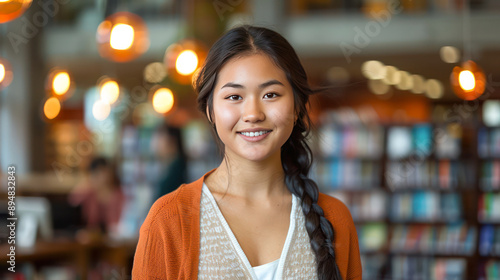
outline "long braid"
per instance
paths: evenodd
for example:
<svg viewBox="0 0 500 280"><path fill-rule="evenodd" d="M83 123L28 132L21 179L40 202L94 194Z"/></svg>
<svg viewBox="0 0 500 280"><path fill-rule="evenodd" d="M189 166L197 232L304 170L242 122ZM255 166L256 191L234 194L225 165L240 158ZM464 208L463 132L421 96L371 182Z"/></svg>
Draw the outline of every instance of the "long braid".
<svg viewBox="0 0 500 280"><path fill-rule="evenodd" d="M311 246L316 256L318 280L341 280L342 278L335 260L335 251L333 246L335 238L335 234L331 223L325 218L323 210L318 204L318 200L319 192L318 187L314 181L307 177L312 163L312 153L305 139L298 126L295 126L289 139L282 148L282 163L285 173L288 189L302 200L302 209L305 216L306 224L306 229L310 238Z"/></svg>

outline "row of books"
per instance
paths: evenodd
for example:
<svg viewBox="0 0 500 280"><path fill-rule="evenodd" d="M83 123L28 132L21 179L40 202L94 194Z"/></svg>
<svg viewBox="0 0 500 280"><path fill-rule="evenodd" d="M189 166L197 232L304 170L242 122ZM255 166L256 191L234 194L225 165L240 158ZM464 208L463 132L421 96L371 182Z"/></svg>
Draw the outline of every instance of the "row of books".
<svg viewBox="0 0 500 280"><path fill-rule="evenodd" d="M337 191L324 192L341 200L349 209L352 217L355 223L371 222L384 220L387 216L388 197L386 192L382 190L375 190L371 191L361 192Z"/></svg>
<svg viewBox="0 0 500 280"><path fill-rule="evenodd" d="M439 226L423 225L396 225L392 230L392 237L390 241L390 251L396 253L408 253L427 254L432 255L436 254L451 255L470 255L474 253L476 247L475 244L477 233L476 227L466 225L465 223L458 223Z"/></svg>
<svg viewBox="0 0 500 280"><path fill-rule="evenodd" d="M475 169L473 163L469 161L447 160L429 160L409 159L400 161L392 161L388 162L385 174L386 183L389 188L394 189L406 189L410 188L414 189L427 188L445 189L470 188L474 186Z"/></svg>
<svg viewBox="0 0 500 280"><path fill-rule="evenodd" d="M318 162L315 167L316 177L320 185L324 186L327 190L348 189L364 189L377 187L381 186L381 175L380 165L377 161L365 160L356 160L342 159L332 159Z"/></svg>
<svg viewBox="0 0 500 280"><path fill-rule="evenodd" d="M374 191L372 192L356 193L350 196L349 202L347 204L350 210L352 216L355 221L362 221L379 220L383 219L387 217L387 197L386 193L378 191Z"/></svg>
<svg viewBox="0 0 500 280"><path fill-rule="evenodd" d="M391 208L389 217L392 221L401 222L413 221L424 222L455 221L459 220L462 216L462 208L461 195L458 193L444 193L429 191L417 191L415 192L394 193L391 198Z"/></svg>
<svg viewBox="0 0 500 280"><path fill-rule="evenodd" d="M489 261L481 263L479 268L479 272L478 279L481 280L496 280L500 279L500 261L494 260L489 260Z"/></svg>
<svg viewBox="0 0 500 280"><path fill-rule="evenodd" d="M482 163L480 183L482 189L485 190L500 190L500 160L493 160L489 161L486 161Z"/></svg>
<svg viewBox="0 0 500 280"><path fill-rule="evenodd" d="M481 227L479 242L479 251L480 255L485 256L500 256L500 226L489 225L485 225Z"/></svg>
<svg viewBox="0 0 500 280"><path fill-rule="evenodd" d="M487 128L483 127L478 130L478 152L479 156L483 158L494 157L500 157L500 128Z"/></svg>
<svg viewBox="0 0 500 280"><path fill-rule="evenodd" d="M380 158L383 152L384 132L383 127L375 125L371 126L363 126L359 125L353 126L339 126L332 123L326 123L320 127L317 137L319 151L322 157L345 157L349 158L353 157L362 158Z"/></svg>
<svg viewBox="0 0 500 280"><path fill-rule="evenodd" d="M443 280L447 280L451 279L458 280L466 280L466 260L459 258L455 259L451 258L444 259L427 257L420 257L400 256L391 258L391 279L420 280L424 279Z"/></svg>
<svg viewBox="0 0 500 280"><path fill-rule="evenodd" d="M439 158L444 158L455 159L460 156L462 147L462 129L459 125L451 124L443 126L435 127L429 124L425 123L412 126L393 126L388 128L387 135L387 144L386 149L388 158L395 160L414 157L422 159L434 154Z"/></svg>
<svg viewBox="0 0 500 280"><path fill-rule="evenodd" d="M489 193L484 193L479 196L478 207L478 219L482 222L495 222L500 223L500 193L488 192Z"/></svg>

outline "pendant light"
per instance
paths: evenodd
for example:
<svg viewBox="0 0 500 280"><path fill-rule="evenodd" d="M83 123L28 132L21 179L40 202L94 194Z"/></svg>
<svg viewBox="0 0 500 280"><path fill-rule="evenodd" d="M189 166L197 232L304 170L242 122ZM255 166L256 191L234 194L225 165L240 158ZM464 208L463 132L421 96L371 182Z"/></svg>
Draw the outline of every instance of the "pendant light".
<svg viewBox="0 0 500 280"><path fill-rule="evenodd" d="M470 10L470 5L468 0L463 0L463 22L464 44L464 59L460 66L455 66L451 74L450 79L451 86L456 95L460 98L466 100L474 100L483 94L486 86L486 78L483 71L475 62L471 60L471 56L472 50L471 51Z"/></svg>

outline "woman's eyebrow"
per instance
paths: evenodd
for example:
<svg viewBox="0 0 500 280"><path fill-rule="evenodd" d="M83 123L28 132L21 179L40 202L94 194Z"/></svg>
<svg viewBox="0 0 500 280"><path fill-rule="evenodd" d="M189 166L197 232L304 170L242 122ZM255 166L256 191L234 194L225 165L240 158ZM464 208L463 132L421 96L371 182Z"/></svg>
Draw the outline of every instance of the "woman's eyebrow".
<svg viewBox="0 0 500 280"><path fill-rule="evenodd" d="M285 86L280 81L273 79L259 85L259 88L262 89L272 85L278 85ZM246 88L243 85L235 83L229 82L222 86L221 89L225 88L226 87L230 87L235 88L242 89Z"/></svg>
<svg viewBox="0 0 500 280"><path fill-rule="evenodd" d="M258 87L262 89L272 85L278 85L285 86L279 81L274 79L269 81L268 81L260 85L258 85L260 86Z"/></svg>

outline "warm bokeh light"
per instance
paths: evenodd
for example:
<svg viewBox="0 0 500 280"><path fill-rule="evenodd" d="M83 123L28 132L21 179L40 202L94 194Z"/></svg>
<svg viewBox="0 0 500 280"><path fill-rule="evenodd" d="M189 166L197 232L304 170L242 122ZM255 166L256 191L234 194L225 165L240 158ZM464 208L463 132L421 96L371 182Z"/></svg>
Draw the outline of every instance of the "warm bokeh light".
<svg viewBox="0 0 500 280"><path fill-rule="evenodd" d="M397 88L401 90L408 90L412 88L413 86L413 80L411 77L410 73L406 71L399 71L397 75L399 75L399 82L394 86Z"/></svg>
<svg viewBox="0 0 500 280"><path fill-rule="evenodd" d="M59 68L53 68L47 76L46 81L46 90L47 94L54 96L61 100L66 99L70 96L74 90L74 83L69 72L67 70Z"/></svg>
<svg viewBox="0 0 500 280"><path fill-rule="evenodd" d="M473 100L477 98L483 94L486 86L486 78L484 73L480 67L476 63L472 61L466 61L460 66L455 66L450 76L450 81L452 88L456 95L462 99L467 100Z"/></svg>
<svg viewBox="0 0 500 280"><path fill-rule="evenodd" d="M190 50L185 50L181 52L177 58L176 63L176 71L182 75L189 75L191 74L197 69L198 65L198 59L197 55L194 51Z"/></svg>
<svg viewBox="0 0 500 280"><path fill-rule="evenodd" d="M456 47L450 46L443 46L440 50L440 56L443 61L447 63L457 63L460 59L460 52Z"/></svg>
<svg viewBox="0 0 500 280"><path fill-rule="evenodd" d="M68 92L69 88L70 88L71 80L68 73L63 71L56 74L55 75L52 82L52 88L54 93L58 95L62 95Z"/></svg>
<svg viewBox="0 0 500 280"><path fill-rule="evenodd" d="M426 96L432 99L438 99L444 96L444 88L441 82L435 79L429 79L428 81L427 79L425 86L425 90Z"/></svg>
<svg viewBox="0 0 500 280"><path fill-rule="evenodd" d="M196 72L204 62L207 54L207 49L201 42L187 39L171 45L166 50L164 58L164 65L167 71L167 75L173 78L177 82L183 84L189 84L192 82L192 78Z"/></svg>
<svg viewBox="0 0 500 280"><path fill-rule="evenodd" d="M167 88L159 88L154 92L152 100L152 104L155 111L161 114L163 114L167 113L173 108L174 102L174 98L173 94L171 90Z"/></svg>
<svg viewBox="0 0 500 280"><path fill-rule="evenodd" d="M401 79L401 74L398 68L397 68L393 66L386 66L385 69L385 75L382 79L382 81L390 85L395 85L399 83Z"/></svg>
<svg viewBox="0 0 500 280"><path fill-rule="evenodd" d="M106 18L98 27L96 35L96 40L98 44L98 49L101 56L110 60L118 62L126 62L135 59L144 53L149 48L149 43L147 27L142 18L137 15L127 12L118 12Z"/></svg>
<svg viewBox="0 0 500 280"><path fill-rule="evenodd" d="M117 24L112 28L110 38L110 45L113 49L118 50L124 50L128 49L132 46L134 39L134 31L133 27L127 24Z"/></svg>
<svg viewBox="0 0 500 280"><path fill-rule="evenodd" d="M361 68L362 72L362 73L366 78L375 80L382 79L385 77L386 73L386 68L384 64L379 61L371 60L363 63Z"/></svg>
<svg viewBox="0 0 500 280"><path fill-rule="evenodd" d="M159 83L163 81L167 75L165 67L163 63L159 62L154 62L147 65L144 70L144 78L147 82L152 83Z"/></svg>
<svg viewBox="0 0 500 280"><path fill-rule="evenodd" d="M0 82L1 84L3 80L4 80L6 72L5 70L5 66L2 64L0 64Z"/></svg>
<svg viewBox="0 0 500 280"><path fill-rule="evenodd" d="M425 89L425 79L421 75L417 75L413 74L415 75L411 75L412 81L412 87L410 90L411 92L416 94L420 94L424 93Z"/></svg>
<svg viewBox="0 0 500 280"><path fill-rule="evenodd" d="M32 2L32 0L0 0L0 24L13 20L21 16L30 6Z"/></svg>
<svg viewBox="0 0 500 280"><path fill-rule="evenodd" d="M369 80L368 83L368 87L374 94L379 95L383 95L388 93L390 89L390 86L380 80Z"/></svg>
<svg viewBox="0 0 500 280"><path fill-rule="evenodd" d="M101 100L111 105L111 104L115 103L118 98L120 93L120 89L118 84L116 81L109 79L105 79L100 83L99 90Z"/></svg>
<svg viewBox="0 0 500 280"><path fill-rule="evenodd" d="M110 105L106 102L102 100L97 100L94 104L92 108L92 112L95 119L100 121L104 120L109 116L111 109Z"/></svg>
<svg viewBox="0 0 500 280"><path fill-rule="evenodd" d="M475 80L474 76L472 72L468 70L464 70L459 73L459 84L462 89L466 91L470 91L474 89L475 85Z"/></svg>
<svg viewBox="0 0 500 280"><path fill-rule="evenodd" d="M51 97L46 100L46 101L43 108L44 114L47 119L51 120L58 116L58 113L59 115L61 109L61 105L59 101L56 97Z"/></svg>
<svg viewBox="0 0 500 280"><path fill-rule="evenodd" d="M6 59L0 58L0 89L7 87L11 82L13 77L13 73L12 73L10 64Z"/></svg>

